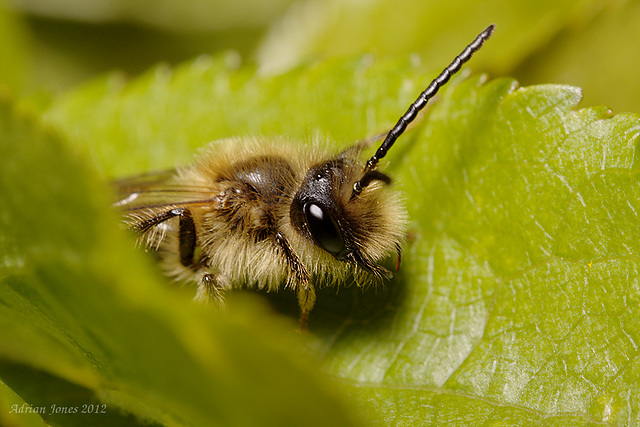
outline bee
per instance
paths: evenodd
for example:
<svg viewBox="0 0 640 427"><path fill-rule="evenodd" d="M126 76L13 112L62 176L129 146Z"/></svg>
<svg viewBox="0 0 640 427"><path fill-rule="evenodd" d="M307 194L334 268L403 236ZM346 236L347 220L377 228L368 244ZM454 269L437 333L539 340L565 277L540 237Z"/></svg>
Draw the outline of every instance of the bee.
<svg viewBox="0 0 640 427"><path fill-rule="evenodd" d="M316 298L316 286L340 283L350 275L360 287L393 274L378 263L391 253L396 252L398 270L407 217L399 192L391 187L391 177L377 168L379 162L434 95L493 34L496 25L491 25L479 34L428 86L387 134L375 153L364 163L361 158L363 151L381 136L364 140L338 153L328 153L320 148L303 146L283 139L274 141L261 138L232 138L211 143L191 166L117 181L116 188L121 198L114 205L122 209L126 225L138 234L139 244L158 253L163 268L169 276L179 281L191 281L197 284L196 300L223 302L225 290L246 286L273 291L286 287L296 292L300 310L300 328L305 329Z"/></svg>

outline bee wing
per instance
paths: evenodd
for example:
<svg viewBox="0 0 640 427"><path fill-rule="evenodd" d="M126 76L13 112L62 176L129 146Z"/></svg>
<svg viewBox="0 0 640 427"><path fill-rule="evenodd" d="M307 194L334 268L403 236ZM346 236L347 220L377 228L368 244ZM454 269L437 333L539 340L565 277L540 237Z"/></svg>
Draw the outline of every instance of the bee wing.
<svg viewBox="0 0 640 427"><path fill-rule="evenodd" d="M148 248L157 248L162 242L168 233L177 231L178 225L177 221L168 221L177 216L181 216L185 209L191 209L206 205L210 206L217 191L212 186L194 185L188 185L177 182L176 170L167 170L122 179L112 182L118 200L112 205L122 210L124 223L132 230L139 233L139 243Z"/></svg>
<svg viewBox="0 0 640 427"><path fill-rule="evenodd" d="M372 135L364 139L357 141L353 144L346 148L338 157L347 157L359 154L363 150L369 148L374 142L380 141L384 139L388 132L389 131L384 132Z"/></svg>
<svg viewBox="0 0 640 427"><path fill-rule="evenodd" d="M130 208L138 206L158 204L162 200L152 200L161 198L157 192L161 187L169 185L175 181L176 173L175 169L147 173L112 181L112 185L117 199L113 206L120 207Z"/></svg>
<svg viewBox="0 0 640 427"><path fill-rule="evenodd" d="M117 200L112 206L120 207L127 211L131 211L143 208L160 207L167 205L197 203L205 199L209 199L216 189L212 186L196 184L185 184L178 181L176 169L149 173L127 178L112 181Z"/></svg>

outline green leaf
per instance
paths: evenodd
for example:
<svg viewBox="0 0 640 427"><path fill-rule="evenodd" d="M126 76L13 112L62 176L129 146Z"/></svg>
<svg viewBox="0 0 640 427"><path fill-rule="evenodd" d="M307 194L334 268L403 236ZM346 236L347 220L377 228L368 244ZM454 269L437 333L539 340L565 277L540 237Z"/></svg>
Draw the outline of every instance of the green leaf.
<svg viewBox="0 0 640 427"><path fill-rule="evenodd" d="M38 414L40 410L35 408L28 404L8 386L0 380L0 424L9 426L42 427L47 426Z"/></svg>
<svg viewBox="0 0 640 427"><path fill-rule="evenodd" d="M405 196L412 221L399 275L385 286L362 291L356 288L323 289L311 317L311 333L318 338L314 347L325 374L351 396L366 417L377 423L404 425L534 424L547 425L635 424L640 419L638 349L640 329L637 218L640 196L636 150L640 121L638 115L613 115L604 107L576 109L582 93L576 88L550 85L517 89L512 79L455 78L421 119L393 148L387 162ZM68 95L53 107L46 119L80 150L85 151L104 174L110 176L185 163L196 149L213 139L231 136L280 134L306 142L314 136L340 147L390 127L430 79L422 70L406 62L370 62L368 58L313 64L276 77L263 77L246 68L234 69L232 57L220 57L211 61L199 60L174 70L159 68L128 84L114 77L95 82ZM295 319L297 307L290 294L278 293L270 299ZM130 275L146 284L140 272L137 259Z"/></svg>
<svg viewBox="0 0 640 427"><path fill-rule="evenodd" d="M385 129L422 89L423 81L416 81L415 66L408 62L401 64L380 64L373 68L370 59L365 57L346 61L327 61L274 78L263 77L248 67L238 69L238 59L233 53L213 58L203 57L175 69L159 66L129 84L116 74L94 81L61 99L47 114L47 119L72 140L84 148L106 176L118 176L171 167L191 161L197 149L212 140L237 136L282 136L307 141L318 137L343 145ZM399 86L399 75L404 83Z"/></svg>
<svg viewBox="0 0 640 427"><path fill-rule="evenodd" d="M355 301L346 316L332 314L333 331L324 328L326 370L344 381L361 402L404 425L419 419L427 419L439 425L470 425L515 418L518 423L570 425L638 422L637 354L640 337L638 238L640 187L635 153L640 132L640 117L632 115L611 116L605 108L575 110L581 91L567 86L538 86L513 90L511 82L500 80L479 86L476 78L449 90L431 112L409 154L400 159L399 179L406 189L414 236L395 291L388 291L383 309L362 309Z"/></svg>
<svg viewBox="0 0 640 427"><path fill-rule="evenodd" d="M155 423L165 425L353 425L346 410L318 376L293 331L295 323L278 321L255 301L231 300L227 314L195 305L184 292L167 287L140 252L134 251L129 237L122 232L109 205L109 190L87 164L87 158L68 149L62 136L46 131L3 100L0 104L0 326L0 379L31 407L47 409L41 418L49 425L123 425ZM18 400L6 390L0 392L2 410ZM105 412L82 413L100 403Z"/></svg>

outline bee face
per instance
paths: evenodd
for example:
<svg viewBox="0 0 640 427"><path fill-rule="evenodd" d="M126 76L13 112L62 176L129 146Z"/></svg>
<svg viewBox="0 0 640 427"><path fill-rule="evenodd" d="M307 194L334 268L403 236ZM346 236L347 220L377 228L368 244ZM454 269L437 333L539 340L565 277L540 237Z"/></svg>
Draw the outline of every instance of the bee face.
<svg viewBox="0 0 640 427"><path fill-rule="evenodd" d="M276 290L284 283L296 291L301 311L301 329L305 327L309 312L314 305L316 280L332 283L342 281L348 273L365 274L367 279L389 277L391 273L376 263L395 249L399 257L406 217L398 192L391 189L389 176L377 170L378 163L430 99L492 34L495 26L489 26L430 84L389 132L373 156L364 163L359 154L371 141L356 144L340 154L333 156L311 150L305 151L274 141L236 139L213 145L191 167L116 182L122 199L114 205L125 209L125 223L140 235L140 240L147 249L157 250L169 275L179 280L190 279L198 283L197 299L221 299L224 290L247 285Z"/></svg>
<svg viewBox="0 0 640 427"><path fill-rule="evenodd" d="M364 192L354 195L353 186L362 176L362 166L355 157L342 156L313 167L307 172L299 189L293 199L290 210L290 217L293 227L310 242L332 255L336 260L356 265L364 270L377 276L390 277L389 271L373 262L384 253L388 253L401 238L405 217L404 210L400 204L396 193L386 187L390 182L390 177L377 171L375 177L383 185L372 185Z"/></svg>

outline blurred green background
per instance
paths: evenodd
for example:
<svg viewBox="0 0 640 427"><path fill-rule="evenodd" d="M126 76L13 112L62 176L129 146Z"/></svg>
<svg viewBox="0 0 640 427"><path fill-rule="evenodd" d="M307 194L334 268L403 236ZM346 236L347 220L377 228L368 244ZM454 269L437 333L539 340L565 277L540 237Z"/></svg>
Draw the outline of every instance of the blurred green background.
<svg viewBox="0 0 640 427"><path fill-rule="evenodd" d="M124 0L3 0L5 6L0 11L0 82L25 95L59 93L100 73L119 69L133 77L158 62L176 64L199 55L228 50L238 52L243 63L256 64L264 73L278 73L311 60L333 56L371 53L378 57L401 57L415 53L415 59L441 68L475 33L494 21L498 26L496 36L471 68L488 72L494 77L506 75L514 77L522 84L557 83L579 86L584 89L584 105L606 104L615 112L640 111L637 44L640 40L640 1L611 0L475 1L456 0L447 2L400 0L343 1L247 0L128 1Z"/></svg>

